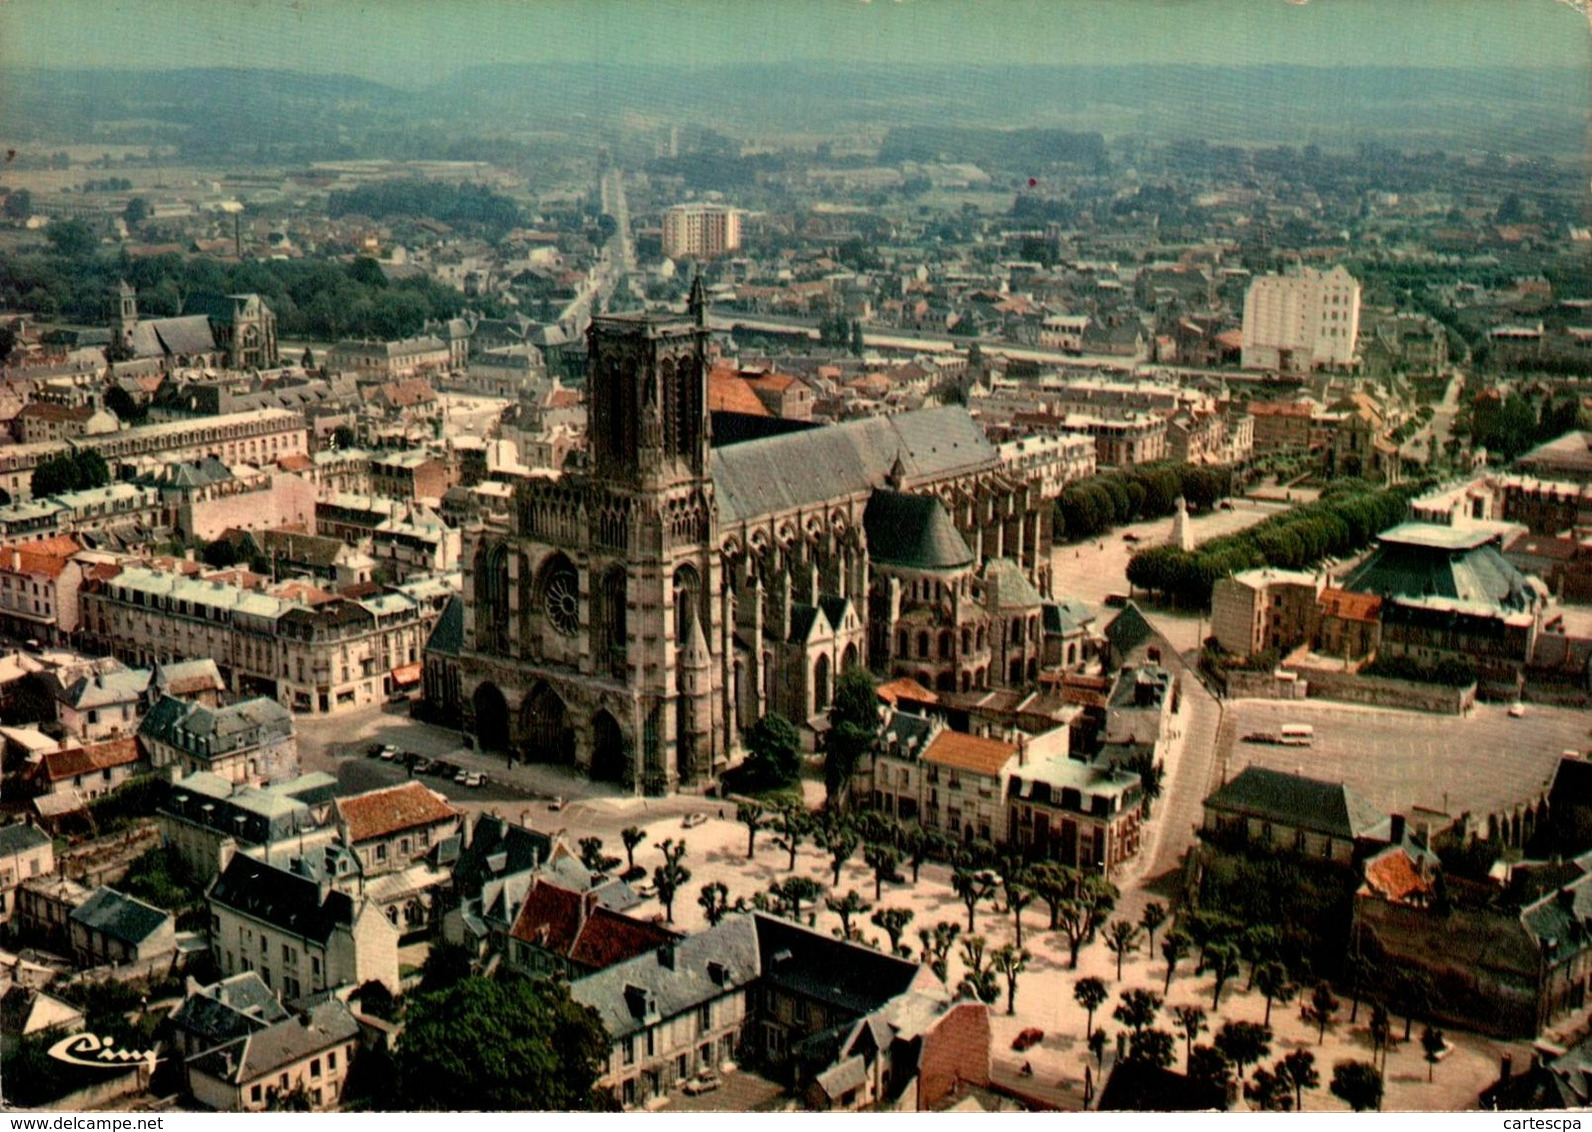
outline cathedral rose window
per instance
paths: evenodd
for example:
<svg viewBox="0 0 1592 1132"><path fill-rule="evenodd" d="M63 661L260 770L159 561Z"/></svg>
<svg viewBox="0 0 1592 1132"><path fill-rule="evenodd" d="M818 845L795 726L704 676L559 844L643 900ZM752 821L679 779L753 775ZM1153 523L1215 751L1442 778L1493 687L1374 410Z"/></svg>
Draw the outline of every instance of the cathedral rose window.
<svg viewBox="0 0 1592 1132"><path fill-rule="evenodd" d="M555 630L564 636L574 636L579 628L578 578L574 567L566 562L555 566L545 582L544 595L544 607L549 621Z"/></svg>

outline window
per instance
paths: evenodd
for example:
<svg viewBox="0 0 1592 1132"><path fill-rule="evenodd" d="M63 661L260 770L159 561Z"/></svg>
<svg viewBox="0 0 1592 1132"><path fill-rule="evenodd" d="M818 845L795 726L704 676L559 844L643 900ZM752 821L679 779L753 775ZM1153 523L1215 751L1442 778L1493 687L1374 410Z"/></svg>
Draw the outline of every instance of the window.
<svg viewBox="0 0 1592 1132"><path fill-rule="evenodd" d="M310 1077L317 1078L321 1076L321 1062L319 1057L311 1060L310 1069Z"/></svg>
<svg viewBox="0 0 1592 1132"><path fill-rule="evenodd" d="M651 1029L645 1030L645 1056L650 1057L655 1056L655 1032Z"/></svg>
<svg viewBox="0 0 1592 1132"><path fill-rule="evenodd" d="M327 1054L327 1069L329 1073L335 1073L337 1069L337 1055L336 1051L332 1051Z"/></svg>
<svg viewBox="0 0 1592 1132"><path fill-rule="evenodd" d="M250 1098L252 1103L260 1103L262 1100L262 1085L256 1084L251 1087Z"/></svg>
<svg viewBox="0 0 1592 1132"><path fill-rule="evenodd" d="M633 1035L624 1038L621 1044L621 1056L622 1064L627 1066L634 1064L635 1058L635 1041Z"/></svg>
<svg viewBox="0 0 1592 1132"><path fill-rule="evenodd" d="M711 1004L710 1003L699 1006L698 1017L698 1035L704 1034L710 1030L712 1025L711 1013Z"/></svg>
<svg viewBox="0 0 1592 1132"><path fill-rule="evenodd" d="M387 856L387 848L385 843L376 845L374 852L375 860L380 861L385 861Z"/></svg>

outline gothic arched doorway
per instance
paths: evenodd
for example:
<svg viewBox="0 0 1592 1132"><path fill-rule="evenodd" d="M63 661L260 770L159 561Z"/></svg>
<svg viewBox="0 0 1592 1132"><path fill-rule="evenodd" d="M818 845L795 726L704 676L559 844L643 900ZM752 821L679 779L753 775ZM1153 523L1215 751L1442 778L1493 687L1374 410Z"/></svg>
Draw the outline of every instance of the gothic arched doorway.
<svg viewBox="0 0 1592 1132"><path fill-rule="evenodd" d="M476 742L479 749L486 751L504 752L509 748L508 709L503 693L492 682L483 682L476 690L473 697Z"/></svg>
<svg viewBox="0 0 1592 1132"><path fill-rule="evenodd" d="M562 764L574 763L574 734L569 722L564 702L547 683L539 683L527 698L522 711L524 742L524 756L526 761Z"/></svg>
<svg viewBox="0 0 1592 1132"><path fill-rule="evenodd" d="M623 782L629 777L624 736L615 718L605 710L601 710L592 718L592 731L593 741L590 774L591 779L613 782Z"/></svg>

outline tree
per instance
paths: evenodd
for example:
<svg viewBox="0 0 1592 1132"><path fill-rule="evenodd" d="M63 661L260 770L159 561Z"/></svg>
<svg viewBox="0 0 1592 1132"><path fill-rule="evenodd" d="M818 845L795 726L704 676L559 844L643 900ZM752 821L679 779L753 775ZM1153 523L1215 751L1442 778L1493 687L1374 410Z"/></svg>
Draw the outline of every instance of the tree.
<svg viewBox="0 0 1592 1132"><path fill-rule="evenodd" d="M581 864L596 876L605 876L620 864L620 858L605 854L602 840L597 837L579 838L578 845Z"/></svg>
<svg viewBox="0 0 1592 1132"><path fill-rule="evenodd" d="M1277 1074L1287 1080L1294 1090L1294 1106L1296 1111L1302 1111L1302 1092L1319 1088L1320 1080L1319 1073L1315 1067L1315 1056L1307 1050L1295 1050L1288 1053L1275 1067Z"/></svg>
<svg viewBox="0 0 1592 1132"><path fill-rule="evenodd" d="M1007 909L1013 915L1016 947L1022 948L1023 942L1022 911L1036 899L1036 893L1029 885L1026 870L1013 861L1002 872L1002 880Z"/></svg>
<svg viewBox="0 0 1592 1132"><path fill-rule="evenodd" d="M864 848L864 860L873 873L875 884L875 900L879 900L882 895L882 885L887 880L897 879L896 870L900 862L901 854L894 846L887 844L870 844Z"/></svg>
<svg viewBox="0 0 1592 1132"><path fill-rule="evenodd" d="M1091 911L1087 904L1075 898L1067 898L1058 905L1058 920L1063 934L1067 942L1069 954L1069 969L1076 969L1078 961L1078 954L1092 927Z"/></svg>
<svg viewBox="0 0 1592 1132"><path fill-rule="evenodd" d="M4 215L7 219L21 221L28 219L32 215L33 205L31 191L26 189L17 189L8 191L3 208Z"/></svg>
<svg viewBox="0 0 1592 1132"><path fill-rule="evenodd" d="M1255 1071L1252 1081L1244 1085L1244 1094L1260 1111L1285 1112L1292 1108L1293 1092L1290 1083L1277 1073L1262 1068Z"/></svg>
<svg viewBox="0 0 1592 1132"><path fill-rule="evenodd" d="M1103 1058L1108 1039L1106 1031L1102 1028L1097 1028L1089 1034L1087 1044L1092 1054L1096 1057L1097 1067L1103 1068Z"/></svg>
<svg viewBox="0 0 1592 1132"><path fill-rule="evenodd" d="M1074 892L1075 880L1069 869L1057 862L1041 860L1028 868L1028 883L1040 899L1047 904L1049 911L1049 930L1059 930L1058 917L1060 904Z"/></svg>
<svg viewBox="0 0 1592 1132"><path fill-rule="evenodd" d="M1138 950L1142 932L1138 926L1125 919L1119 919L1112 922L1105 935L1106 948L1116 957L1116 979L1121 982L1123 962L1126 956Z"/></svg>
<svg viewBox="0 0 1592 1132"><path fill-rule="evenodd" d="M104 459L97 452L87 449L79 449L62 453L43 462L35 467L30 483L32 493L35 498L42 498L70 491L88 490L104 486L110 482L109 468Z"/></svg>
<svg viewBox="0 0 1592 1132"><path fill-rule="evenodd" d="M419 993L424 994L447 989L469 977L473 968L473 959L469 950L462 944L443 941L432 944L420 968L421 978Z"/></svg>
<svg viewBox="0 0 1592 1132"><path fill-rule="evenodd" d="M667 922L673 923L672 908L677 894L691 879L691 870L680 863L687 853L687 846L683 841L677 845L672 838L666 838L658 845L665 862L654 869L653 880L658 899L665 909Z"/></svg>
<svg viewBox="0 0 1592 1132"><path fill-rule="evenodd" d="M1386 1062L1386 1052L1392 1038L1391 1018L1386 1007L1379 1001L1371 1004L1369 1030L1373 1045L1373 1058L1381 1055L1384 1066Z"/></svg>
<svg viewBox="0 0 1592 1132"><path fill-rule="evenodd" d="M395 1021L397 1017L397 1000L385 984L375 979L370 979L358 986L350 997L351 1001L358 1002L359 1012L387 1021Z"/></svg>
<svg viewBox="0 0 1592 1132"><path fill-rule="evenodd" d="M150 216L150 207L148 202L144 197L136 196L129 199L123 213L123 218L129 227L135 227L145 221Z"/></svg>
<svg viewBox="0 0 1592 1132"><path fill-rule="evenodd" d="M90 259L98 248L99 238L84 220L75 219L53 220L45 230L45 235L55 253L68 260L80 261Z"/></svg>
<svg viewBox="0 0 1592 1132"><path fill-rule="evenodd" d="M861 839L849 821L841 815L831 815L829 822L819 828L819 842L829 852L832 875L832 885L839 886L842 869L854 854L861 843Z"/></svg>
<svg viewBox="0 0 1592 1132"><path fill-rule="evenodd" d="M1204 966L1211 971L1214 978L1213 999L1213 1011L1219 1009L1221 993L1227 982L1240 970L1240 961L1237 946L1231 942L1221 941L1210 945L1205 949Z"/></svg>
<svg viewBox="0 0 1592 1132"><path fill-rule="evenodd" d="M1435 1066L1442 1056L1447 1047L1444 1033L1440 1030L1436 1030L1431 1025L1425 1025L1420 1038L1425 1060L1428 1065L1428 1082L1432 1083Z"/></svg>
<svg viewBox="0 0 1592 1132"><path fill-rule="evenodd" d="M698 901L710 926L717 926L730 911L727 886L721 882L712 882L701 887Z"/></svg>
<svg viewBox="0 0 1592 1132"><path fill-rule="evenodd" d="M357 447L358 437L354 430L346 425L341 425L333 430L332 439L333 448L340 451L345 451Z"/></svg>
<svg viewBox="0 0 1592 1132"><path fill-rule="evenodd" d="M607 1107L592 1089L606 1067L611 1043L595 1010L571 1001L566 987L555 980L469 978L438 991L414 995L407 1008L396 1056L398 1071L391 1080L401 1108L436 1111L523 1110L579 1111Z"/></svg>
<svg viewBox="0 0 1592 1132"><path fill-rule="evenodd" d="M1163 994L1169 994L1170 986L1177 964L1189 953L1190 941L1187 935L1180 930L1174 928L1163 937L1161 945L1161 953L1166 963L1166 970Z"/></svg>
<svg viewBox="0 0 1592 1132"><path fill-rule="evenodd" d="M871 749L878 732L879 706L874 678L864 667L853 666L840 673L836 680L834 700L829 711L830 730L827 737L825 761L825 780L828 797L843 808L848 795L850 783L857 768Z"/></svg>
<svg viewBox="0 0 1592 1132"><path fill-rule="evenodd" d="M852 938L852 918L868 912L872 907L854 889L848 891L844 897L838 898L831 896L825 898L825 904L829 911L837 915L840 919L842 928L841 937L848 940Z"/></svg>
<svg viewBox="0 0 1592 1132"><path fill-rule="evenodd" d="M923 956L927 958L931 969L943 984L948 981L948 957L961 931L960 925L940 920L932 929L919 929L919 937Z"/></svg>
<svg viewBox="0 0 1592 1132"><path fill-rule="evenodd" d="M1207 1016L1203 1007L1196 1005L1180 1005L1172 1010L1178 1032L1184 1037L1186 1049L1186 1059L1191 1059L1195 1040L1208 1029Z"/></svg>
<svg viewBox="0 0 1592 1132"><path fill-rule="evenodd" d="M1190 1052L1188 1059L1187 1076L1191 1084L1206 1092L1215 1101L1218 1097L1223 1107L1232 1102L1234 1087L1233 1067L1229 1059L1219 1049L1206 1045L1195 1045Z"/></svg>
<svg viewBox="0 0 1592 1132"><path fill-rule="evenodd" d="M757 783L772 786L782 786L796 780L800 773L801 745L800 734L791 722L777 713L769 713L757 721L747 732L746 745L749 753L748 770Z"/></svg>
<svg viewBox="0 0 1592 1132"><path fill-rule="evenodd" d="M765 812L763 806L755 801L743 801L736 804L736 820L748 827L747 860L754 860L756 834L765 824Z"/></svg>
<svg viewBox="0 0 1592 1132"><path fill-rule="evenodd" d="M985 957L987 941L982 935L968 935L961 939L961 957L966 973L961 990L972 992L977 999L987 1004L991 1004L1000 996L994 969L986 965Z"/></svg>
<svg viewBox="0 0 1592 1132"><path fill-rule="evenodd" d="M947 856L947 839L938 831L919 826L913 826L907 833L905 846L912 870L912 881L914 885L918 884L920 867L927 860Z"/></svg>
<svg viewBox="0 0 1592 1132"><path fill-rule="evenodd" d="M307 347L301 356L300 363L301 368L307 371L311 370L315 368L315 357L312 350Z"/></svg>
<svg viewBox="0 0 1592 1132"><path fill-rule="evenodd" d="M1237 1069L1238 1077L1242 1079L1248 1066L1258 1062L1270 1052L1272 1036L1271 1027L1246 1021L1231 1021L1224 1024L1215 1036L1214 1043Z"/></svg>
<svg viewBox="0 0 1592 1132"><path fill-rule="evenodd" d="M1293 999L1298 989L1290 981L1287 968L1279 962L1274 961L1261 964L1255 978L1255 984L1264 997L1266 1005L1263 1023L1269 1025L1271 1011L1274 1001L1285 1005Z"/></svg>
<svg viewBox="0 0 1592 1132"><path fill-rule="evenodd" d="M996 950L991 956L991 964L994 970L1004 977L1007 985L1007 1015L1015 1013L1015 998L1018 976L1026 970L1031 955L1028 951L1013 944L1006 944Z"/></svg>
<svg viewBox="0 0 1592 1132"><path fill-rule="evenodd" d="M147 407L140 403L119 384L111 384L106 387L104 398L105 407L121 421L130 424L137 423L147 419ZM0 344L0 362L4 361L6 350ZM4 334L5 330L0 330L0 337Z"/></svg>
<svg viewBox="0 0 1592 1132"><path fill-rule="evenodd" d="M1307 1019L1318 1028L1318 1046L1324 1041L1324 1032L1333 1019L1341 1004L1327 981L1321 980L1314 987L1304 1011Z"/></svg>
<svg viewBox="0 0 1592 1132"><path fill-rule="evenodd" d="M1141 1031L1154 1023L1163 1001L1161 997L1153 992L1137 988L1121 992L1119 1004L1113 1012L1113 1018L1135 1032Z"/></svg>
<svg viewBox="0 0 1592 1132"><path fill-rule="evenodd" d="M1147 1029L1133 1032L1129 1040L1127 1061L1151 1065L1159 1068L1166 1068L1172 1065L1175 1059L1175 1040L1172 1034L1158 1029Z"/></svg>
<svg viewBox="0 0 1592 1132"><path fill-rule="evenodd" d="M995 876L987 870L977 870L959 867L953 871L952 880L953 891L962 901L967 911L968 921L967 931L972 932L975 928L975 914L977 905L990 897L994 891L997 883Z"/></svg>
<svg viewBox="0 0 1592 1132"><path fill-rule="evenodd" d="M1268 924L1255 924L1248 927L1243 934L1240 945L1243 956L1250 964L1249 978L1246 990L1254 989L1257 970L1267 963L1275 961L1279 953L1281 944L1281 932L1275 927Z"/></svg>
<svg viewBox="0 0 1592 1132"><path fill-rule="evenodd" d="M1362 1112L1380 1108L1383 1091L1383 1077L1374 1064L1356 1060L1338 1061L1334 1066L1330 1088L1331 1092L1350 1106L1353 1111Z"/></svg>
<svg viewBox="0 0 1592 1132"><path fill-rule="evenodd" d="M1094 1013L1109 997L1109 991L1103 980L1093 976L1087 976L1077 980L1074 985L1074 999L1087 1011L1086 1034L1092 1033Z"/></svg>
<svg viewBox="0 0 1592 1132"><path fill-rule="evenodd" d="M1162 905L1156 902L1149 902L1142 911L1139 924L1146 934L1146 952L1153 953L1155 949L1155 935L1167 918L1166 910Z"/></svg>
<svg viewBox="0 0 1592 1132"><path fill-rule="evenodd" d="M907 927L914 918L913 910L902 908L879 908L875 909L870 918L871 923L883 930L889 940L892 953L904 957L905 955L900 941Z"/></svg>
<svg viewBox="0 0 1592 1132"><path fill-rule="evenodd" d="M241 560L237 548L232 542L223 539L217 539L204 547L200 555L202 561L217 569L226 569L236 565Z"/></svg>
<svg viewBox="0 0 1592 1132"><path fill-rule="evenodd" d="M800 876L789 876L782 881L771 885L768 892L775 902L776 907L793 920L799 920L804 905L814 902L821 896L823 891L821 885L810 877Z"/></svg>
<svg viewBox="0 0 1592 1132"><path fill-rule="evenodd" d="M628 826L622 830L620 835L626 855L627 865L627 871L633 871L635 867L634 852L645 840L648 836L645 830L635 826Z"/></svg>
<svg viewBox="0 0 1592 1132"><path fill-rule="evenodd" d="M794 871L798 849L812 828L811 814L799 804L790 803L777 808L769 827L776 833L775 844L788 853L788 871Z"/></svg>

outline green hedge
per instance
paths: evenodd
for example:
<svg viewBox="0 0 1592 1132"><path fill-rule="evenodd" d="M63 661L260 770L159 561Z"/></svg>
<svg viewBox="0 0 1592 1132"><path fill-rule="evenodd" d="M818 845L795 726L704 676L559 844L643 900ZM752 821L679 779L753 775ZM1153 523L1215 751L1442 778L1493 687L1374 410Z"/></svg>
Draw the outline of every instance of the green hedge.
<svg viewBox="0 0 1592 1132"><path fill-rule="evenodd" d="M1362 550L1377 533L1398 523L1406 516L1409 500L1430 486L1424 481L1382 490L1358 481L1336 487L1317 501L1279 513L1246 530L1212 540L1188 552L1169 545L1147 548L1135 554L1127 567L1127 579L1133 585L1188 609L1208 607L1215 580L1222 577L1263 566L1294 570L1308 568L1327 556L1340 557Z"/></svg>
<svg viewBox="0 0 1592 1132"><path fill-rule="evenodd" d="M1070 540L1087 539L1120 524L1172 515L1177 497L1184 497L1192 511L1206 510L1232 491L1232 473L1227 469L1197 467L1184 464L1161 462L1096 474L1068 485L1056 502L1057 535Z"/></svg>

